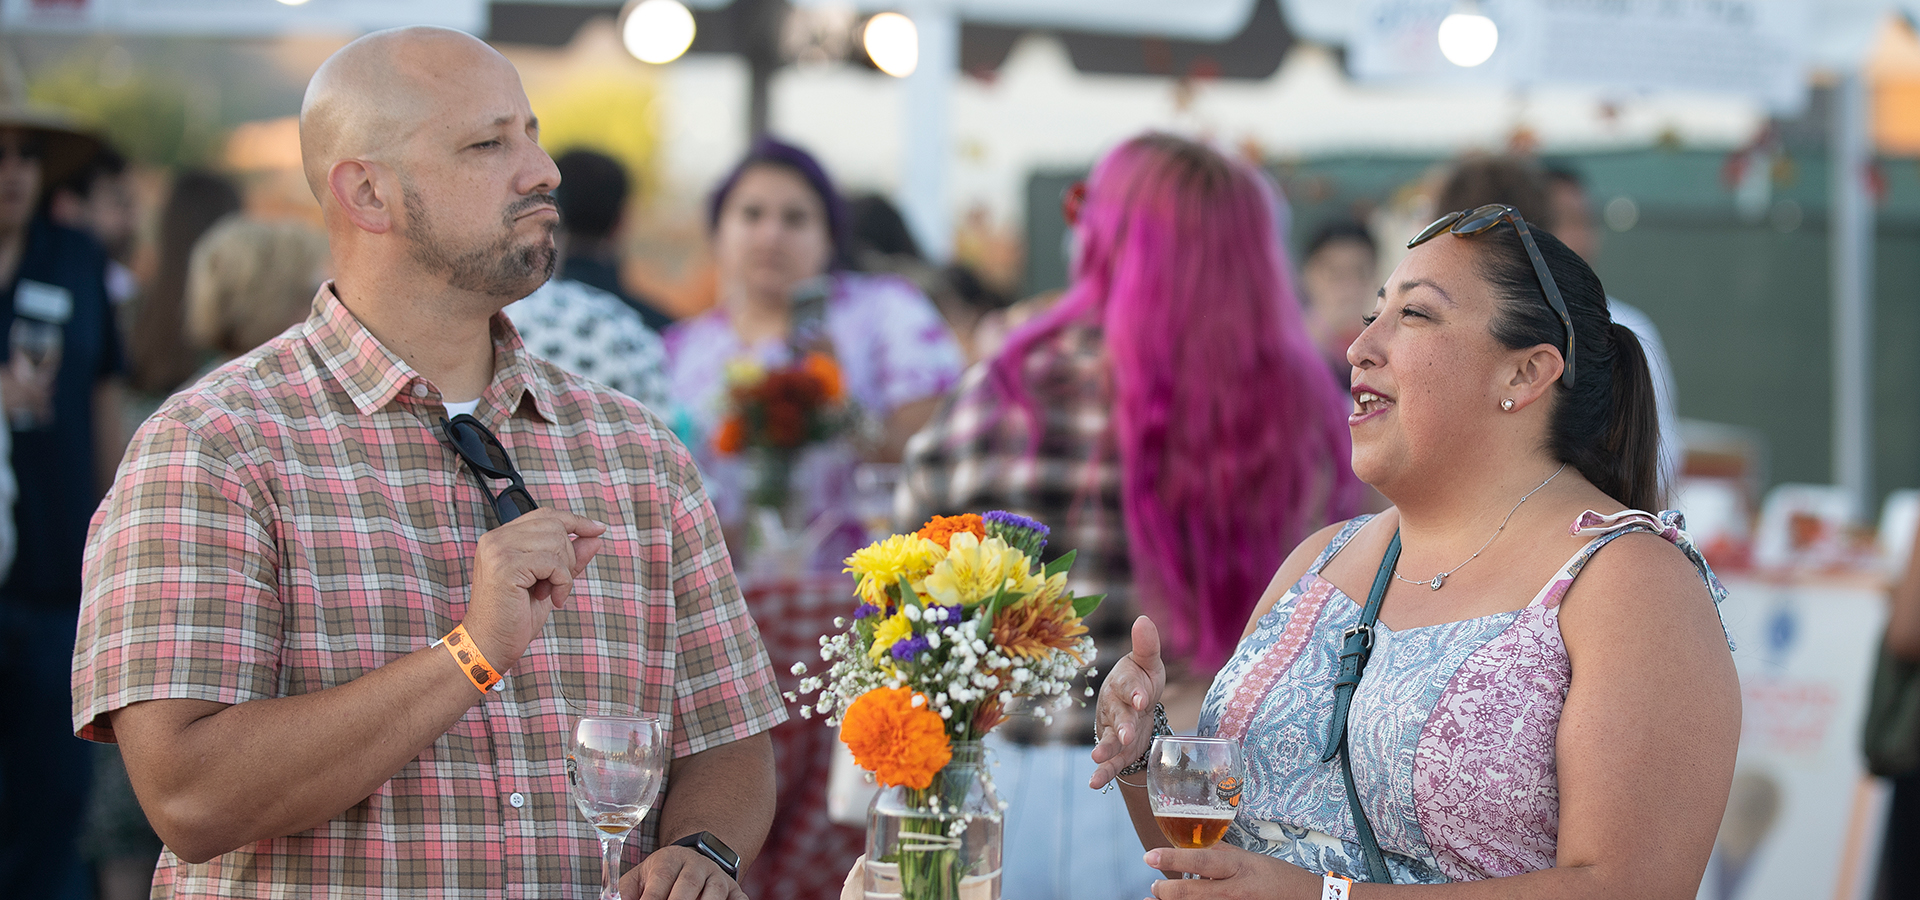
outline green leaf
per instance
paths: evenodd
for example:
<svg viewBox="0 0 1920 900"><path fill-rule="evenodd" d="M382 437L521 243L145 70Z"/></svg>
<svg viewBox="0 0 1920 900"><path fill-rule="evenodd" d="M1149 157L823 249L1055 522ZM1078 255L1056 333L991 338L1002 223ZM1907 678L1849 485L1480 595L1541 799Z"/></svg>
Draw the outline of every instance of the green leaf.
<svg viewBox="0 0 1920 900"><path fill-rule="evenodd" d="M979 635L983 639L991 636L991 627L1007 596L1007 592L1004 584L993 596L981 604L983 608L983 613L980 618Z"/></svg>
<svg viewBox="0 0 1920 900"><path fill-rule="evenodd" d="M1042 573L1043 578L1049 577L1067 571L1073 563L1077 555L1077 550L1070 550L1043 568Z"/></svg>
<svg viewBox="0 0 1920 900"><path fill-rule="evenodd" d="M1082 596L1075 596L1072 601L1074 611L1076 616L1084 618L1096 609L1105 598L1105 594Z"/></svg>
<svg viewBox="0 0 1920 900"><path fill-rule="evenodd" d="M924 609L926 605L919 594L915 592L905 577L901 576L898 582L898 587L900 594L900 598L903 604L910 603L915 607Z"/></svg>

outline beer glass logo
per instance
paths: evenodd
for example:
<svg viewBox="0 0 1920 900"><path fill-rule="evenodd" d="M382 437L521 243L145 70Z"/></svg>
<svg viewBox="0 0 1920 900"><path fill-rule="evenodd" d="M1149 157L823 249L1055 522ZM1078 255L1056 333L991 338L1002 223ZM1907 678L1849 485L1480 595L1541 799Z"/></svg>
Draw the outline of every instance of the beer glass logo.
<svg viewBox="0 0 1920 900"><path fill-rule="evenodd" d="M1231 807L1237 808L1241 798L1242 784L1239 778L1229 776L1219 781L1216 788L1220 800Z"/></svg>

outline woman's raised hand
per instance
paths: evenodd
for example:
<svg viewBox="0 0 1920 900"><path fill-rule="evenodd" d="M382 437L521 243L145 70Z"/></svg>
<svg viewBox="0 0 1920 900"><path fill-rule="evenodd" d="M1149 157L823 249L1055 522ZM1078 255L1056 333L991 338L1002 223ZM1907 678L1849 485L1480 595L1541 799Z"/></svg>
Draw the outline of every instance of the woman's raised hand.
<svg viewBox="0 0 1920 900"><path fill-rule="evenodd" d="M1096 702L1096 744L1091 755L1097 766L1089 786L1100 789L1114 778L1120 770L1143 755L1152 741L1153 708L1159 702L1165 686L1166 673L1160 654L1160 642L1156 626L1144 615L1135 620L1132 630L1132 651L1114 664L1103 684Z"/></svg>

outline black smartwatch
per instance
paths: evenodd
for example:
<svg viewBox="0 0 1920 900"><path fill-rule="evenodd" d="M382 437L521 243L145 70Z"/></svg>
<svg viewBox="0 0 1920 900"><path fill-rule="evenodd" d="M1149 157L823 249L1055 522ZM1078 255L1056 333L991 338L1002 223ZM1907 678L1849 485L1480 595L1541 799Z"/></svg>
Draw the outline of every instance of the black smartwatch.
<svg viewBox="0 0 1920 900"><path fill-rule="evenodd" d="M738 880L739 859L738 854L710 832L702 831L673 841L671 845L690 848L713 861L732 879Z"/></svg>

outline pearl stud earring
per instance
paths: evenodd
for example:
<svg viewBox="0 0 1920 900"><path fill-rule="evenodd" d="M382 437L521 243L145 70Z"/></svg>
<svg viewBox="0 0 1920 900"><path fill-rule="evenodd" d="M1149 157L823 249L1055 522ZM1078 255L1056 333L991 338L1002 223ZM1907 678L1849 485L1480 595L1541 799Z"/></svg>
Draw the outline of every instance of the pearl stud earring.
<svg viewBox="0 0 1920 900"><path fill-rule="evenodd" d="M1502 400L1500 406L1505 411L1512 411L1515 406L1515 401L1510 398Z"/></svg>

